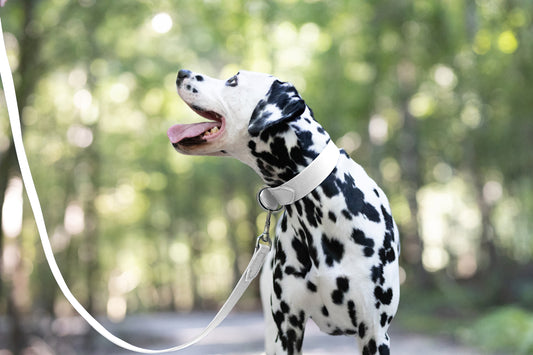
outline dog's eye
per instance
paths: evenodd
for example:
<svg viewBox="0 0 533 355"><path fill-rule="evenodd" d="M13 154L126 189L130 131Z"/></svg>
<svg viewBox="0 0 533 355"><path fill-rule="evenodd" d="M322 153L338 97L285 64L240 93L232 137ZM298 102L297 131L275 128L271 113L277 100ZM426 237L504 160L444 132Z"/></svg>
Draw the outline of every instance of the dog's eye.
<svg viewBox="0 0 533 355"><path fill-rule="evenodd" d="M226 86L235 87L238 85L238 80L237 76L234 76L232 77L226 81Z"/></svg>

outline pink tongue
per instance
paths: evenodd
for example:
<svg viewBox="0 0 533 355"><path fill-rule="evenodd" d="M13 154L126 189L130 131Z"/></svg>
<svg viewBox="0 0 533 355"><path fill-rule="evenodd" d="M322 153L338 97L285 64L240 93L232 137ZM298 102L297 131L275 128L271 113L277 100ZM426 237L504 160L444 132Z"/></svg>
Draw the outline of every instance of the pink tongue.
<svg viewBox="0 0 533 355"><path fill-rule="evenodd" d="M220 126L220 123L216 122L202 122L204 123L190 124L180 124L172 126L168 131L167 134L170 140L173 144L177 143L186 138L192 138L198 136L214 127Z"/></svg>

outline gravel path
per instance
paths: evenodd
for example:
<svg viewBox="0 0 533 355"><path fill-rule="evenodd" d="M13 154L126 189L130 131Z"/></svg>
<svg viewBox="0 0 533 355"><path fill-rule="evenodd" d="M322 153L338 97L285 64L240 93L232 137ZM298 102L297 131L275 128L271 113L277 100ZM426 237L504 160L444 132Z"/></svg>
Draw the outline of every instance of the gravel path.
<svg viewBox="0 0 533 355"><path fill-rule="evenodd" d="M119 324L106 324L112 332L138 345L156 349L173 346L187 341L199 333L211 320L212 315L208 314L179 315L173 314L149 314L151 315L131 316ZM178 354L186 355L261 355L263 350L263 322L262 315L258 313L231 314L220 326L201 342L195 346ZM431 355L486 355L481 352L465 347L443 339L419 335L406 334L392 327L390 333L392 340L392 355L414 355L418 354ZM326 335L320 332L312 320L307 326L303 349L304 355L353 355L358 353L355 339L348 337L335 337ZM131 355L131 352L122 351L96 334L92 354Z"/></svg>

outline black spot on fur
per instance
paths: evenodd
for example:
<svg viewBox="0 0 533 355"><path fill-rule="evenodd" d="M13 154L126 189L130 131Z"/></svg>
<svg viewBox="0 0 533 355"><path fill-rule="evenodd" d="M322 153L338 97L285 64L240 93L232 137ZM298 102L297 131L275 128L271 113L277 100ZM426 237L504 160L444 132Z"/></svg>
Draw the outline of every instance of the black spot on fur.
<svg viewBox="0 0 533 355"><path fill-rule="evenodd" d="M334 330L329 332L328 334L334 336L344 335L344 332L339 328L335 328Z"/></svg>
<svg viewBox="0 0 533 355"><path fill-rule="evenodd" d="M365 337L367 328L365 324L362 321L359 325L358 330L358 334L361 339L363 339Z"/></svg>
<svg viewBox="0 0 533 355"><path fill-rule="evenodd" d="M389 288L385 290L380 286L376 286L374 290L374 295L377 300L381 303L387 305L391 303L393 295L393 292L391 288Z"/></svg>
<svg viewBox="0 0 533 355"><path fill-rule="evenodd" d="M355 305L354 301L350 300L347 304L348 308L348 313L351 321L355 328L356 327L357 329L357 321Z"/></svg>
<svg viewBox="0 0 533 355"><path fill-rule="evenodd" d="M376 343L374 339L370 339L370 340L367 344L363 349L363 355L372 355L377 353L377 347Z"/></svg>
<svg viewBox="0 0 533 355"><path fill-rule="evenodd" d="M282 217L280 225L281 229L281 230L284 234L287 230L288 225L287 224L287 214L284 213Z"/></svg>
<svg viewBox="0 0 533 355"><path fill-rule="evenodd" d="M291 266L287 266L285 269L285 274L288 275L295 275L299 277L303 277L302 276L301 274L297 272L295 268Z"/></svg>
<svg viewBox="0 0 533 355"><path fill-rule="evenodd" d="M273 289L273 290L275 294L278 299L281 298L282 293L282 289L280 284L278 283L280 282L274 282Z"/></svg>
<svg viewBox="0 0 533 355"><path fill-rule="evenodd" d="M281 311L276 311L278 312L273 312L273 318L275 322L279 329L283 323L285 319L285 316L283 312Z"/></svg>
<svg viewBox="0 0 533 355"><path fill-rule="evenodd" d="M318 252L314 244L314 240L312 235L308 228L306 226L300 218L299 221L301 227L298 232L298 235L301 239L306 241L307 246L307 250L314 266L318 268L319 267Z"/></svg>
<svg viewBox="0 0 533 355"><path fill-rule="evenodd" d="M310 281L308 281L307 284L307 289L311 291L312 292L317 292L317 286L313 283Z"/></svg>
<svg viewBox="0 0 533 355"><path fill-rule="evenodd" d="M319 194L317 190L318 189L316 189L311 192L311 195L314 199L316 204L320 205L321 203L321 199Z"/></svg>
<svg viewBox="0 0 533 355"><path fill-rule="evenodd" d="M340 191L336 183L336 172L337 168L335 168L329 176L323 181L321 185L320 185L326 197L330 198L339 194Z"/></svg>
<svg viewBox="0 0 533 355"><path fill-rule="evenodd" d="M383 344L379 346L379 355L390 355L390 351L389 347L385 344Z"/></svg>
<svg viewBox="0 0 533 355"><path fill-rule="evenodd" d="M297 238L293 238L291 245L296 254L297 258L301 265L299 273L297 276L304 277L308 273L312 266L312 264L308 250L303 242Z"/></svg>
<svg viewBox="0 0 533 355"><path fill-rule="evenodd" d="M289 216L287 217L292 217L293 213L293 209L291 205L287 205L285 209L286 213Z"/></svg>
<svg viewBox="0 0 533 355"><path fill-rule="evenodd" d="M289 318L289 323L294 327L299 329L303 329L304 325L305 317L305 315L303 311L302 311L297 315L291 315Z"/></svg>
<svg viewBox="0 0 533 355"><path fill-rule="evenodd" d="M349 210L344 209L341 213L342 213L342 214L347 220L351 221L353 217Z"/></svg>
<svg viewBox="0 0 533 355"><path fill-rule="evenodd" d="M332 212L330 211L328 214L329 219L334 223L336 223L337 219L336 215Z"/></svg>
<svg viewBox="0 0 533 355"><path fill-rule="evenodd" d="M281 245L281 241L278 239L276 239L276 247L274 259L281 265L284 265L286 262L287 258L286 254Z"/></svg>
<svg viewBox="0 0 533 355"><path fill-rule="evenodd" d="M322 236L322 248L324 255L326 259L326 264L331 267L336 262L340 262L344 254L344 245L337 240L332 238L328 238L324 233Z"/></svg>
<svg viewBox="0 0 533 355"><path fill-rule="evenodd" d="M309 158L314 159L320 153L313 152L315 151L309 149L313 144L313 135L311 131L299 129L296 125L294 125L294 129L296 133L298 140L299 144L303 149L305 153Z"/></svg>
<svg viewBox="0 0 533 355"><path fill-rule="evenodd" d="M305 215L308 222L310 226L317 227L318 227L318 225L322 223L322 211L316 207L316 204L308 198L303 198L301 201L303 202L305 211Z"/></svg>
<svg viewBox="0 0 533 355"><path fill-rule="evenodd" d="M339 290L335 290L334 292L333 290L331 297L332 295L332 300L335 304L339 305L343 303L344 295L344 293Z"/></svg>
<svg viewBox="0 0 533 355"><path fill-rule="evenodd" d="M392 236L394 232L393 222L393 219L391 215L392 214L389 214L386 208L382 204L381 209L382 213L384 217L386 229Z"/></svg>
<svg viewBox="0 0 533 355"><path fill-rule="evenodd" d="M382 285L384 284L385 280L383 273L383 264L378 265L380 266L373 266L371 270L371 277L373 282Z"/></svg>
<svg viewBox="0 0 533 355"><path fill-rule="evenodd" d="M329 315L329 312L327 308L325 307L327 306L323 306L321 310L322 314L326 317L330 316Z"/></svg>
<svg viewBox="0 0 533 355"><path fill-rule="evenodd" d="M302 214L302 208L300 202L301 201L296 201L293 205L295 206L296 210L298 216L301 216Z"/></svg>
<svg viewBox="0 0 533 355"><path fill-rule="evenodd" d="M358 229L353 229L352 233L351 238L355 243L364 247L363 251L365 256L368 257L372 256L374 253L374 249L373 249L375 244L373 239L369 238L367 238L364 232Z"/></svg>
<svg viewBox="0 0 533 355"><path fill-rule="evenodd" d="M349 289L349 279L346 277L338 277L336 280L337 285L337 289L333 291L331 295L333 303L338 304L338 305L342 304L344 299L344 295Z"/></svg>
<svg viewBox="0 0 533 355"><path fill-rule="evenodd" d="M296 146L291 149L290 154L291 159L297 164L304 166L308 165L307 164L307 162L301 148L297 146Z"/></svg>
<svg viewBox="0 0 533 355"><path fill-rule="evenodd" d="M391 242L392 236L388 233L385 235L383 247L379 249L380 262L384 265L388 264L386 263L391 263L395 261L396 257L394 248L392 246Z"/></svg>
<svg viewBox="0 0 533 355"><path fill-rule="evenodd" d="M352 176L348 174L344 174L345 181L343 182L339 179L336 180L338 186L341 191L346 203L348 210L355 216L362 214L372 221L377 223L380 222L380 217L378 212L374 206L370 203L366 202L364 195L362 191L356 187L355 182Z"/></svg>
<svg viewBox="0 0 533 355"><path fill-rule="evenodd" d="M380 319L380 323L381 327L385 327L387 325L388 317L388 316L385 312L381 314Z"/></svg>

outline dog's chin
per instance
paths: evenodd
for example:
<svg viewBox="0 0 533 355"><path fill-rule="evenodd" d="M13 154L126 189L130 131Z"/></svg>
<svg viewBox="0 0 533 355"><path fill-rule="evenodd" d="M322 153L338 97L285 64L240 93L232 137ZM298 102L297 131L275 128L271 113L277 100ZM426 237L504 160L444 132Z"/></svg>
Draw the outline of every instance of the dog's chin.
<svg viewBox="0 0 533 355"><path fill-rule="evenodd" d="M186 155L208 156L215 157L220 157L225 156L227 155L225 151L223 150L211 151L203 149L197 149L189 147L185 148L178 145L174 145L174 148L178 153Z"/></svg>
<svg viewBox="0 0 533 355"><path fill-rule="evenodd" d="M176 142L173 146L175 150L179 153L186 155L201 156L226 156L227 154L225 150L216 148L211 146L210 148L208 144L188 145L182 145Z"/></svg>

